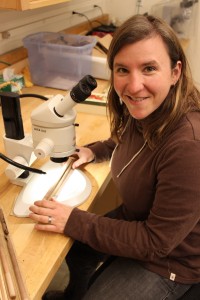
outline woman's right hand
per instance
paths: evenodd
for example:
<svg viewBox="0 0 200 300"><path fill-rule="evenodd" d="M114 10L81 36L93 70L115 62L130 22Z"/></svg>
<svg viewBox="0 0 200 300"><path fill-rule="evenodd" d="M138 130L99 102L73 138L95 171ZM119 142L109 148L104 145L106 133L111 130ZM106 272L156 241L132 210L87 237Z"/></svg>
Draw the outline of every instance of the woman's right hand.
<svg viewBox="0 0 200 300"><path fill-rule="evenodd" d="M78 159L73 163L72 168L75 169L79 167L81 165L85 163L88 163L94 160L95 157L94 154L89 148L85 147L77 147L76 155L78 156Z"/></svg>

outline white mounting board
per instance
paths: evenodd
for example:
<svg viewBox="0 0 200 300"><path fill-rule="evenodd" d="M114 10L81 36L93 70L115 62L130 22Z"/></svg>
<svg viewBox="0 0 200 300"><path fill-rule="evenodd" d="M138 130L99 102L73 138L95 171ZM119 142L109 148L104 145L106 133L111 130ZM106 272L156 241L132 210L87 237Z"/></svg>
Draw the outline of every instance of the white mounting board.
<svg viewBox="0 0 200 300"><path fill-rule="evenodd" d="M55 163L50 161L43 165L42 170L46 172L46 174L33 174L30 180L26 186L24 186L17 198L13 210L13 214L18 217L26 217L30 214L29 208L35 201L43 199L46 194L51 187L57 182L63 173L66 169L66 165L62 163ZM84 202L87 199L91 192L92 187L90 181L86 175L81 171L77 169L70 171L70 174L67 178L63 185L63 186L58 195L54 195L53 198L62 203L73 207L77 206Z"/></svg>

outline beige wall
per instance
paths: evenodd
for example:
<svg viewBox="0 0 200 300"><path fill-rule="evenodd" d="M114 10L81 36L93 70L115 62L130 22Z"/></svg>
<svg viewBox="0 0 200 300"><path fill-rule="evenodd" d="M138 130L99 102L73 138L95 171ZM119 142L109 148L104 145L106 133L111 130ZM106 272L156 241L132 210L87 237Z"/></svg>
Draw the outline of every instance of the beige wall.
<svg viewBox="0 0 200 300"><path fill-rule="evenodd" d="M77 11L86 15L90 19L94 18L97 16L101 15L101 11L97 8L94 8L94 4L101 6L105 13L105 0L70 0L72 1L62 4L53 5L51 6L33 10L23 11L0 10L0 54L2 54L16 48L22 46L22 41L23 37L29 34L41 31L49 31L56 32L60 31L64 29L86 21L86 18L75 15L72 15L72 11Z"/></svg>

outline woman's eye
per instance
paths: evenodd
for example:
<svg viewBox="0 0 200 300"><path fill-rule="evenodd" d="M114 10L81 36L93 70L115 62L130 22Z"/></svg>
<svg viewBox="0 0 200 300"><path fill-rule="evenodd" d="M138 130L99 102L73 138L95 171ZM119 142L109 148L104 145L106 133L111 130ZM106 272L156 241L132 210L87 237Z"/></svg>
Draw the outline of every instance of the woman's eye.
<svg viewBox="0 0 200 300"><path fill-rule="evenodd" d="M127 73L128 72L127 69L120 67L116 69L116 72L119 73Z"/></svg>
<svg viewBox="0 0 200 300"><path fill-rule="evenodd" d="M145 71L148 72L152 72L156 70L157 69L153 66L147 66L146 68L145 66Z"/></svg>

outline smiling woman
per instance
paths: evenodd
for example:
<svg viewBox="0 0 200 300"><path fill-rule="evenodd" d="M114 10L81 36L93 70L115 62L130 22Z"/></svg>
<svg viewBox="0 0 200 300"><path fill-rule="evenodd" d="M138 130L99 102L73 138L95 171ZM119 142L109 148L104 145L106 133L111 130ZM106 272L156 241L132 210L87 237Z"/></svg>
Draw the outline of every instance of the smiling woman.
<svg viewBox="0 0 200 300"><path fill-rule="evenodd" d="M159 107L167 96L171 87L173 87L180 77L181 71L181 61L177 61L176 65L171 70L171 62L164 43L160 36L156 36L140 41L133 44L127 45L120 50L115 57L114 62L114 88L118 95L123 101L128 109L130 115L136 119L144 119Z"/></svg>
<svg viewBox="0 0 200 300"><path fill-rule="evenodd" d="M184 52L173 30L161 19L151 16L135 15L123 23L114 34L108 53L108 61L111 74L110 90L108 96L108 105L110 116L111 137L107 140L95 142L79 149L74 168L93 159L95 163L111 159L111 169L112 177L123 203L114 210L103 216L96 215L77 208L65 207L55 201L52 209L52 202L38 201L29 209L33 212L29 215L34 221L43 220L44 216L53 215L53 223L58 225L53 229L76 240L66 258L70 273L70 283L64 291L51 291L44 295L43 300L62 299L106 300L137 299L143 300L160 299L177 300L193 285L200 282L200 207L199 203L200 195L200 93L193 83ZM50 225L36 224L38 230L51 230ZM95 270L103 260L101 267Z"/></svg>
<svg viewBox="0 0 200 300"><path fill-rule="evenodd" d="M141 24L144 16L138 16L136 20L129 19L124 23L127 27L121 26L118 31L118 38L113 40L108 56L109 67L113 72L108 104L110 109L112 129L113 134L119 139L121 133L126 125L125 112L129 107L119 105L119 98L123 100L123 95L118 95L118 88L120 87L120 93L125 81L124 77L129 79L130 83L128 87L128 92L131 85L131 90L126 96L140 96L149 99L148 103L154 101L155 106L151 107L149 112L145 112L146 116L159 107L155 120L144 129L150 146L153 147L157 139L161 138L161 134L167 134L169 129L171 130L180 117L198 101L198 91L190 84L192 78L185 55L179 40L169 25L163 21L159 21L152 18L152 22ZM116 75L115 64L126 63L126 68L120 69L120 73ZM124 53L123 62L118 62L118 57L122 57ZM136 85L140 84L139 91ZM143 119L141 114L138 119ZM183 98L179 97L180 92ZM140 89L143 85L143 91Z"/></svg>

